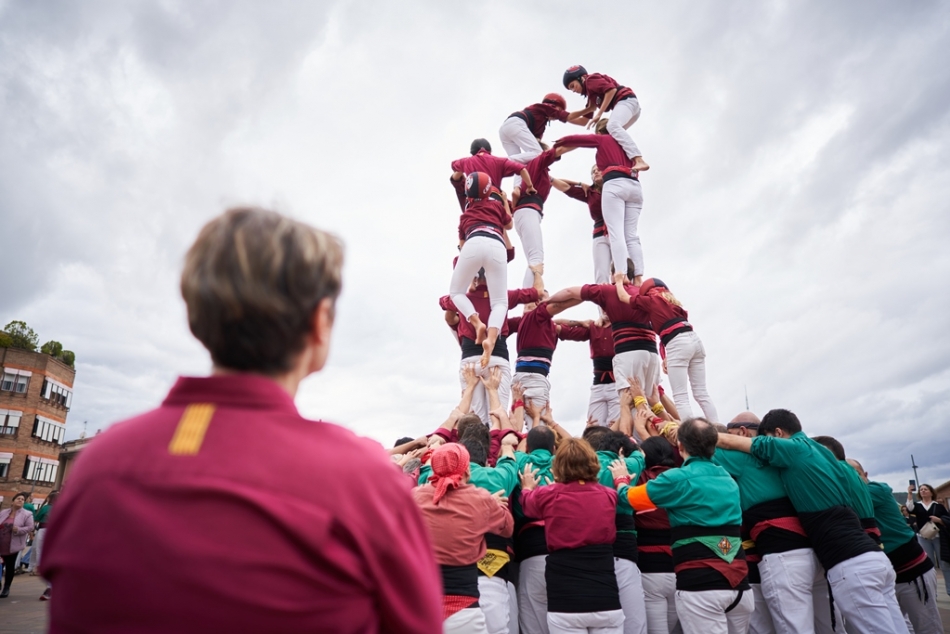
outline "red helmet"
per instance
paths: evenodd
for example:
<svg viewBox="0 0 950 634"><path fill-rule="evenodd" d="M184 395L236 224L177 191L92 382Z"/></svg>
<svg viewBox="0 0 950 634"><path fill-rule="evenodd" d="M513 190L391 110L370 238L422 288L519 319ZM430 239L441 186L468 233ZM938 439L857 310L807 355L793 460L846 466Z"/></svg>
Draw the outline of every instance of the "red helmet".
<svg viewBox="0 0 950 634"><path fill-rule="evenodd" d="M569 67L564 73L563 78L563 84L565 88L568 88L571 82L576 80L580 80L580 78L588 74L585 68L580 65Z"/></svg>
<svg viewBox="0 0 950 634"><path fill-rule="evenodd" d="M557 106L562 110L566 109L567 104L565 98L561 95L557 93L549 93L544 96L542 103L546 103L551 104Z"/></svg>
<svg viewBox="0 0 950 634"><path fill-rule="evenodd" d="M490 177L485 172L473 172L467 175L465 183L465 194L468 198L475 199L482 199L488 197L492 189L492 185Z"/></svg>
<svg viewBox="0 0 950 634"><path fill-rule="evenodd" d="M639 295L646 295L651 289L656 288L662 288L668 290L668 287L664 282L658 278L650 278L643 281L639 288Z"/></svg>

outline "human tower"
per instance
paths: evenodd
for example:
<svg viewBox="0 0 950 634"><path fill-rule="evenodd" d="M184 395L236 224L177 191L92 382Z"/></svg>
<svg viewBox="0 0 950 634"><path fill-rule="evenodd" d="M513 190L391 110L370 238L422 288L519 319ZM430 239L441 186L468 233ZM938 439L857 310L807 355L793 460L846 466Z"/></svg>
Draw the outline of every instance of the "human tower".
<svg viewBox="0 0 950 634"><path fill-rule="evenodd" d="M498 132L508 159L493 155L490 143L484 137L473 140L468 156L453 161L451 180L462 210L458 229L459 249L448 294L439 301L462 349L460 380L465 387L464 368L474 365L482 377L496 367L501 376L498 393L503 406L507 406L514 381L536 424L550 401L549 371L558 340L589 341L594 372L587 422L606 425L619 419L619 393L636 380L647 395L655 394L683 419L690 416L689 387L708 421L718 422L718 414L705 386L705 351L687 318L687 312L659 278L644 279L643 251L637 229L643 202L640 174L650 168L627 130L640 118L641 110L635 91L602 73L590 73L582 66L572 66L563 73L563 87L587 99L582 109L571 112L563 95L549 92L541 101L509 115ZM552 187L587 204L593 223L594 284L564 289L549 297L543 286L544 253L541 226L544 208ZM591 147L596 153L589 184L551 177L550 168L565 152ZM507 289L507 265L516 254L507 233L514 227L528 264L521 289ZM585 322L554 320L556 314L585 300L601 306L600 319ZM594 133L564 136L549 147L541 140L548 125L555 120L592 129ZM481 385L473 397L472 410L489 424L489 403ZM515 372L511 372L507 337L517 332ZM673 402L660 393L661 368L668 372ZM524 315L508 318L508 309L524 303ZM514 178L510 197L502 188L503 179Z"/></svg>

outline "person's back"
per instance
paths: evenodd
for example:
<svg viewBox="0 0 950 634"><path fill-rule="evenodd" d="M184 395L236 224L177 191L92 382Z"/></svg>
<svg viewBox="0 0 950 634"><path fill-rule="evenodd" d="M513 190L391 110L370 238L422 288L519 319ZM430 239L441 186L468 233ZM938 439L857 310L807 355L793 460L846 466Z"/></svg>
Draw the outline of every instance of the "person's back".
<svg viewBox="0 0 950 634"><path fill-rule="evenodd" d="M379 446L335 425L307 420L298 415L292 397L301 378L324 367L331 328L333 303L339 288L340 247L325 234L262 210L234 210L209 224L189 253L182 285L192 330L211 352L216 372L209 378L180 378L160 408L114 426L94 440L79 458L57 507L47 538L41 572L56 586L49 631L144 632L270 631L295 632L441 631L439 578L424 524L411 498L408 484ZM268 275L278 272L286 287L263 290ZM247 260L243 267L229 260L235 246ZM268 250L268 245L280 245L280 255Z"/></svg>

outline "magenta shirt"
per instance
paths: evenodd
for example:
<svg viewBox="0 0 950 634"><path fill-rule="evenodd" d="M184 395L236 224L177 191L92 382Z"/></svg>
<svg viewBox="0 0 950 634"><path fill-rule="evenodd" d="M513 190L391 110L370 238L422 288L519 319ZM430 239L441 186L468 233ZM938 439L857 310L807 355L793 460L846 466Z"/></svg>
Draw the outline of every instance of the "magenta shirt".
<svg viewBox="0 0 950 634"><path fill-rule="evenodd" d="M545 536L550 551L600 544L613 544L616 537L615 521L617 498L617 491L594 482L573 482L567 484L557 483L521 493L520 502L526 516L543 519L545 524Z"/></svg>
<svg viewBox="0 0 950 634"><path fill-rule="evenodd" d="M179 379L160 408L109 428L81 452L47 531L41 567L43 576L56 586L56 598L51 603L50 632L92 631L102 633L309 632L364 633L383 631L440 633L442 629L441 582L425 524L410 495L410 484L379 445L336 425L301 418L290 395L272 380L250 374ZM210 404L215 407L196 455L171 454L170 444L189 404Z"/></svg>

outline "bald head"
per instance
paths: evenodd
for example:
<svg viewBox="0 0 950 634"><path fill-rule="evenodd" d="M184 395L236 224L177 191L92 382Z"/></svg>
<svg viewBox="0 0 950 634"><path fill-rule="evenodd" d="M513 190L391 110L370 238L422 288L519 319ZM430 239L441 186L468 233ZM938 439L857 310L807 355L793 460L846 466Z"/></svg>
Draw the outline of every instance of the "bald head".
<svg viewBox="0 0 950 634"><path fill-rule="evenodd" d="M758 435L758 428L761 420L753 413L749 411L738 413L727 425L727 433L747 437L753 437Z"/></svg>
<svg viewBox="0 0 950 634"><path fill-rule="evenodd" d="M860 462L856 460L852 459L847 459L846 462L853 468L854 468L864 481L867 482L868 480L868 476Z"/></svg>

